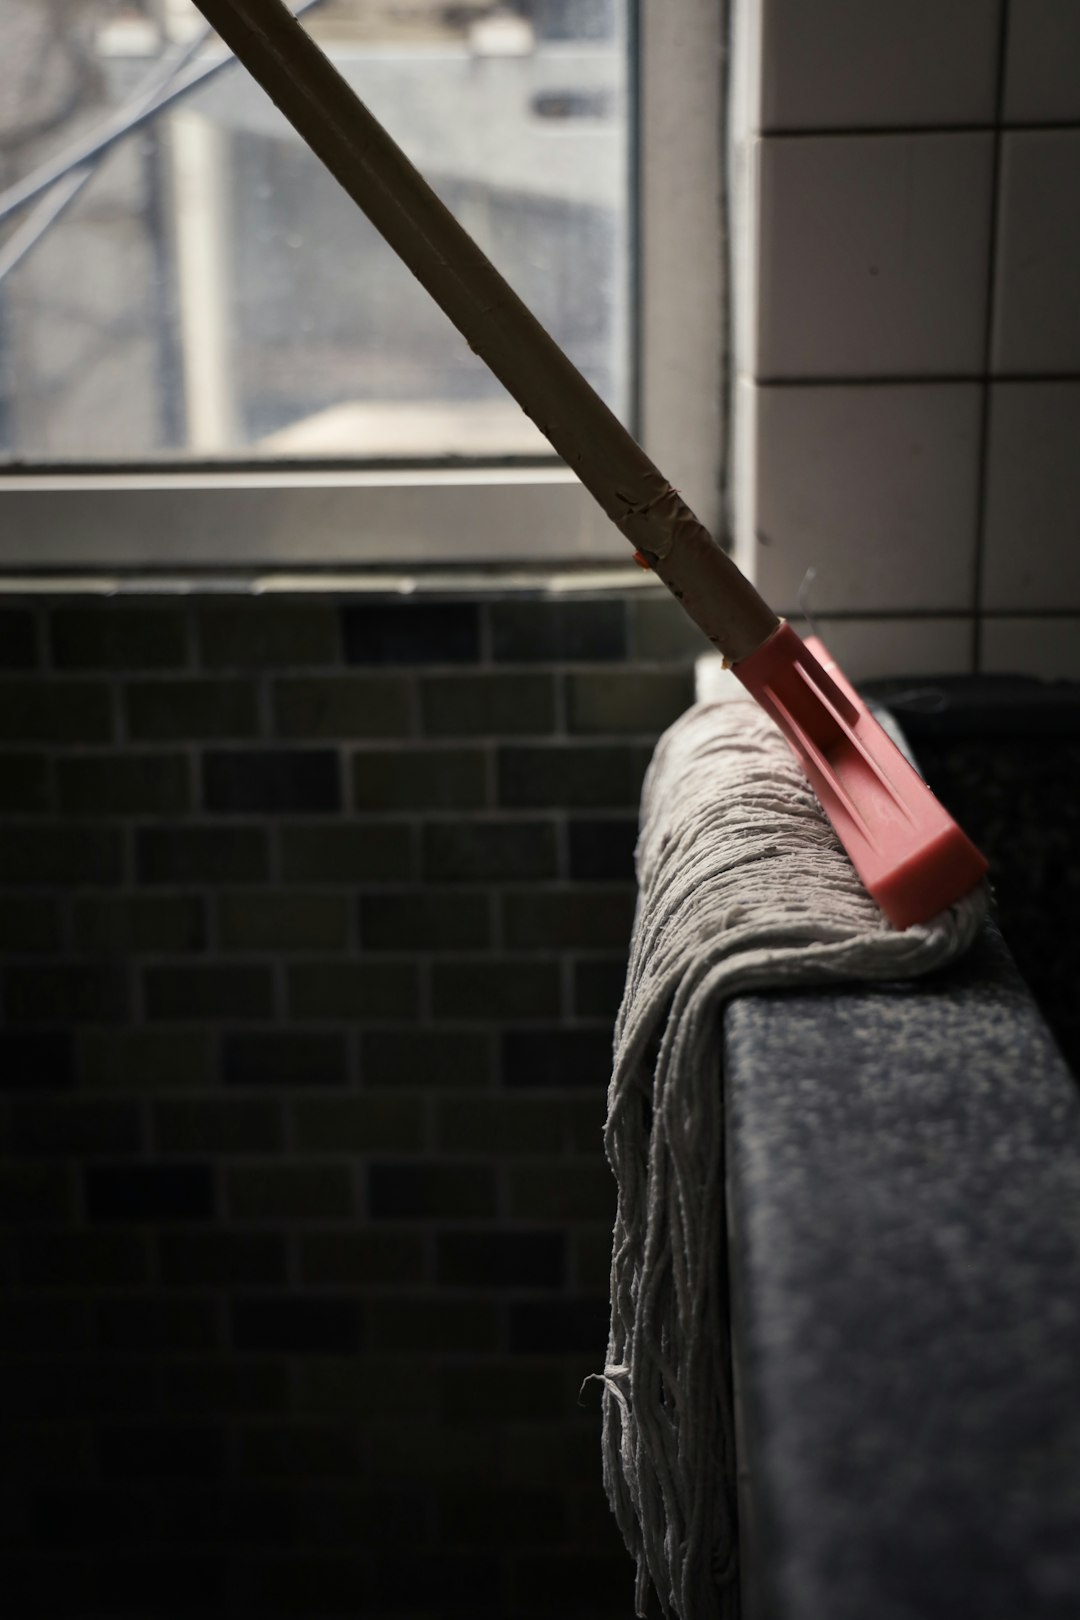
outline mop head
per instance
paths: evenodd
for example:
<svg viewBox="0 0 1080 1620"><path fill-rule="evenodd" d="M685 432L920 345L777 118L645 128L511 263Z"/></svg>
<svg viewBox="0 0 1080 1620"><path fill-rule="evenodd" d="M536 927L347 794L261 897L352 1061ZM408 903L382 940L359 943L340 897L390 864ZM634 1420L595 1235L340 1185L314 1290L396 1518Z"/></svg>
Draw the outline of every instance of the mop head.
<svg viewBox="0 0 1080 1620"><path fill-rule="evenodd" d="M721 1005L729 996L757 989L915 977L948 963L969 947L987 910L983 887L929 923L900 932L890 925L863 888L800 768L773 722L750 701L698 703L662 737L645 780L637 858L639 897L626 988L617 1024L605 1143L619 1188L611 1273L612 1313L604 1387L604 1474L609 1500L637 1568L637 1612L642 1615L652 1585L664 1610L686 1620L711 1620L736 1613L735 1467L725 1289L725 1264Z"/></svg>

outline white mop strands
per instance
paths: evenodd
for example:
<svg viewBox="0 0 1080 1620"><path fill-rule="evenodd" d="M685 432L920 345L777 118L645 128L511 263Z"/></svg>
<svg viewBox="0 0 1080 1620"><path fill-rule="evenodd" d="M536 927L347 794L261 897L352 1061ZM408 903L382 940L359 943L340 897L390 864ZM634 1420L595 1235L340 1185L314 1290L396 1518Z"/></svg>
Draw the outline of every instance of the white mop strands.
<svg viewBox="0 0 1080 1620"><path fill-rule="evenodd" d="M660 740L645 782L637 857L639 896L626 988L617 1024L605 1141L619 1188L611 1273L612 1315L604 1387L604 1472L609 1499L638 1570L638 1614L654 1586L664 1611L685 1620L715 1620L735 1614L736 1539L733 1442L724 1287L725 1255L721 1071L721 1005L730 995L755 989L915 977L943 965L968 948L986 912L986 891L982 887L927 924L897 932L870 899L780 732L753 702L699 703Z"/></svg>

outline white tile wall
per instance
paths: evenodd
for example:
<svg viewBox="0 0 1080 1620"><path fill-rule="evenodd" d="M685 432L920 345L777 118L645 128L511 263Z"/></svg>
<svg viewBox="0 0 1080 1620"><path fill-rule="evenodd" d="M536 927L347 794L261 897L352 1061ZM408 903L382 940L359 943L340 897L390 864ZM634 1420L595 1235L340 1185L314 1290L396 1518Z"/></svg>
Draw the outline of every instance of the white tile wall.
<svg viewBox="0 0 1080 1620"><path fill-rule="evenodd" d="M1067 608L1080 610L1080 379L1074 382L995 383L991 390L981 607L989 611Z"/></svg>
<svg viewBox="0 0 1080 1620"><path fill-rule="evenodd" d="M994 329L993 368L997 373L1047 373L1080 372L1080 129L1009 132L1002 139L1000 207ZM1080 78L1080 59L1074 69Z"/></svg>
<svg viewBox="0 0 1080 1620"><path fill-rule="evenodd" d="M766 130L907 126L942 127L993 122L1001 0L763 0L761 127Z"/></svg>
<svg viewBox="0 0 1080 1620"><path fill-rule="evenodd" d="M858 674L948 671L968 666L1080 677L1080 0L735 0L738 42L732 149L736 186L733 523L737 556L778 611L793 612L806 566L817 567L811 602L818 616L843 615L830 630L840 661Z"/></svg>
<svg viewBox="0 0 1080 1620"><path fill-rule="evenodd" d="M974 622L971 618L823 619L812 626L795 618L792 623L803 638L816 633L849 679L856 681L900 677L921 681L938 676L965 674L971 669ZM696 700L700 701L746 700L746 691L717 654L706 654L696 662Z"/></svg>
<svg viewBox="0 0 1080 1620"><path fill-rule="evenodd" d="M1046 679L1080 680L1080 616L1062 616L1049 617L984 618L982 624L982 655L980 666L986 672L1030 675Z"/></svg>
<svg viewBox="0 0 1080 1620"><path fill-rule="evenodd" d="M812 600L816 612L871 610L971 610L973 604L979 458L980 392L978 385L941 383L885 386L770 386L757 389L756 516L758 586L778 612L793 611L806 568L816 568Z"/></svg>
<svg viewBox="0 0 1080 1620"><path fill-rule="evenodd" d="M985 326L986 270L991 216L992 136L980 134L767 137L761 142L757 375L762 378L853 377L970 374L981 369Z"/></svg>
<svg viewBox="0 0 1080 1620"><path fill-rule="evenodd" d="M1075 0L1010 0L1004 103L1004 122L1080 122L1080 4Z"/></svg>
<svg viewBox="0 0 1080 1620"><path fill-rule="evenodd" d="M899 676L923 677L963 674L972 668L974 621L970 618L914 618L821 620L814 623L818 634L849 679L861 680Z"/></svg>

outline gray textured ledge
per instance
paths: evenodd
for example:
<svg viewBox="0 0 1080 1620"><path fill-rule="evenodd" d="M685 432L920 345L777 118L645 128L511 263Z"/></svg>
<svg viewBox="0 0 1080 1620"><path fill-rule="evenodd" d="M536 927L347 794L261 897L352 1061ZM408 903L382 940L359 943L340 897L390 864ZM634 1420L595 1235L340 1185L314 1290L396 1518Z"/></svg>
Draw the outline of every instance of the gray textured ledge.
<svg viewBox="0 0 1080 1620"><path fill-rule="evenodd" d="M1080 1613L1080 1094L996 931L989 926L968 960L932 981L839 993L763 994L739 998L726 1010L725 1053L737 1412L741 1430L744 1620L1074 1620Z"/></svg>

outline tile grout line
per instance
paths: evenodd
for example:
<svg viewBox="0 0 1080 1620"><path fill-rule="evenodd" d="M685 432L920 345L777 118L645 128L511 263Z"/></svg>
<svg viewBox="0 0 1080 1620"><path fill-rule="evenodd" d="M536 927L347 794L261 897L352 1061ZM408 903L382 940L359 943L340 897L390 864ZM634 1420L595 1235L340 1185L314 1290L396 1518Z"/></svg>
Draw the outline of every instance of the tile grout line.
<svg viewBox="0 0 1080 1620"><path fill-rule="evenodd" d="M993 346L997 292L997 269L999 250L1004 102L1011 0L1001 0L997 49L995 93L995 123L992 147L990 213L988 225L988 255L986 289L986 306L983 337L983 381L981 393L977 473L975 551L972 584L973 642L972 647L973 675L980 672L983 657L982 602L985 570L990 464L990 441L993 386Z"/></svg>

